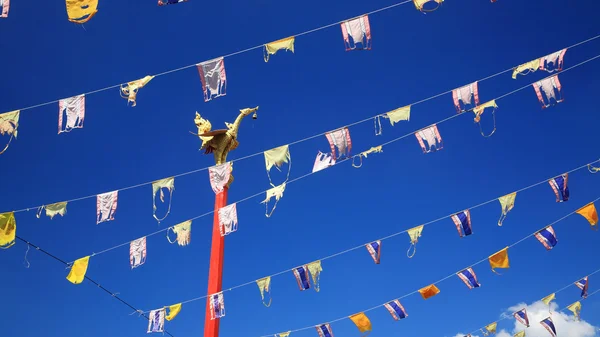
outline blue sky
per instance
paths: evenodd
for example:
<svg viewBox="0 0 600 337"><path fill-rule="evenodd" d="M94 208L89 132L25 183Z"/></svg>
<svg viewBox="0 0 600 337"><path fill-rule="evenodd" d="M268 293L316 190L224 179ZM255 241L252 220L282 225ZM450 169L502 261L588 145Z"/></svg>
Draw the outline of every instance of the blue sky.
<svg viewBox="0 0 600 337"><path fill-rule="evenodd" d="M200 141L190 134L196 110L220 129L236 117L238 109L260 105L258 120L245 119L239 135L240 146L228 159L240 158L380 114L469 83L597 35L594 23L600 4L570 5L568 1L447 0L438 11L423 16L411 3L370 16L373 50L345 52L339 25L296 38L295 53L279 53L265 63L260 49L226 58L227 96L205 103L196 67L158 77L139 92L137 107L128 107L116 88L87 96L84 128L57 135L57 103L22 111L18 137L0 158L4 180L0 211L33 207L29 212L17 213L18 234L68 262L212 211L214 199L206 171L176 178L171 214L159 226L152 216L151 185L121 192L115 221L95 225L95 198L69 203L66 217L35 218L35 206L109 191L213 165L213 158L199 153ZM482 138L470 112L438 125L445 147L439 152L423 154L413 135L389 145L355 169L348 162L289 184L271 219L264 217L263 195L238 204L239 231L227 237L223 287L230 288L404 230L528 186L598 158L596 97L600 59L559 75L566 101L543 111L531 87L497 101L497 132L490 138ZM207 4L197 0L159 8L156 3L100 1L98 14L82 27L68 22L64 3L12 1L9 19L1 19L3 60L0 111L5 112L70 96L192 64L285 37L393 4L389 1L221 1ZM463 269L599 197L600 176L581 170L569 176L571 200L558 204L547 182L517 195L516 205L501 228L496 225L501 210L497 201L472 211L474 235L460 239L450 218L425 227L415 258L407 259L408 236L404 234L383 242L381 265L375 265L364 248L324 261L320 292L299 291L291 272L272 278L273 305L265 309L255 284L225 292L226 314L221 323L221 336L259 336L300 328L347 316L411 292ZM415 333L439 337L469 332L495 320L509 308L524 302L529 304L600 267L596 258L598 233L592 232L584 219L575 215L554 226L560 243L549 253L533 237L510 249L511 268L495 276L485 262L474 268L483 287L471 291L455 276L439 284L442 293L426 302L416 294L401 300L410 317L395 323L383 308L368 312L376 336ZM142 336L148 323L130 314L131 310L87 282L76 286L65 280L68 271L61 264L33 250L28 253L29 269L22 266L26 246L20 243L0 254L4 334L24 336ZM148 238L148 258L144 266L131 270L126 246L92 258L87 274L140 309L152 309L206 295L212 215L193 221L191 246L170 245L162 233ZM413 107L410 121L393 125L382 119L383 135L375 136L372 119L350 129L355 154L456 114L449 93ZM235 181L228 195L231 203L270 188L261 155L234 164ZM205 301L186 303L178 317L165 326L176 337L202 335ZM478 84L482 103L548 76L540 71L514 80L506 73ZM310 172L316 153L330 148L323 136L290 146L293 179ZM600 39L566 51L565 69L599 54ZM582 319L600 327L600 296L583 301ZM358 336L358 330L348 319L331 325L336 336ZM579 290L573 286L557 295L560 308L579 299ZM591 337L589 331L567 330L560 336ZM514 321L504 320L498 327L512 332ZM590 278L590 291L596 290L600 273ZM317 336L313 328L294 335ZM483 115L484 128L490 128L490 115Z"/></svg>

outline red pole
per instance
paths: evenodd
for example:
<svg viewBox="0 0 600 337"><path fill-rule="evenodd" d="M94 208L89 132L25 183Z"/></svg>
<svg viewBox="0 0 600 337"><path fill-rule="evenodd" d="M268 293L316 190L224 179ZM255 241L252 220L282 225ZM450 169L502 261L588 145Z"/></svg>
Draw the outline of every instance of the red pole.
<svg viewBox="0 0 600 337"><path fill-rule="evenodd" d="M208 283L208 295L214 294L220 292L222 289L222 275L224 255L224 238L220 233L220 227L218 213L219 209L226 206L227 202L228 187L225 186L222 192L218 193L215 198L215 209L213 221L213 225L211 249L209 270ZM204 337L218 337L219 333L219 326L220 320L218 319L211 320L210 302L210 298L207 298L206 310L205 314Z"/></svg>

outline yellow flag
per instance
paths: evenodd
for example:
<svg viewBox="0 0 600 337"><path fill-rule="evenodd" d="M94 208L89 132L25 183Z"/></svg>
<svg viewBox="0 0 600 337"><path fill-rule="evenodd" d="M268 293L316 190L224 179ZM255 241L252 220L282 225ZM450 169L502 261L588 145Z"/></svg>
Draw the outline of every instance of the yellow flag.
<svg viewBox="0 0 600 337"><path fill-rule="evenodd" d="M515 336L512 337L525 337L526 335L525 330L521 331L513 335Z"/></svg>
<svg viewBox="0 0 600 337"><path fill-rule="evenodd" d="M490 256L489 257L489 261L492 271L496 272L495 271L494 268L509 268L509 266L508 247L505 248Z"/></svg>
<svg viewBox="0 0 600 337"><path fill-rule="evenodd" d="M423 299L427 299L432 297L438 294L440 291L436 286L435 284L431 284L431 285L424 287L419 290L419 292L423 298Z"/></svg>
<svg viewBox="0 0 600 337"><path fill-rule="evenodd" d="M385 114L385 117L389 119L392 126L400 121L405 121L403 120L409 121L410 117L411 106L409 104L408 106L402 107L391 111Z"/></svg>
<svg viewBox="0 0 600 337"><path fill-rule="evenodd" d="M408 230L407 232L410 238L410 240L411 246L409 246L409 248L407 252L407 257L412 258L416 252L416 243L418 242L418 238L420 237L424 227L424 225L419 225L421 226L418 226ZM414 248L413 254L410 254L410 252L411 248Z"/></svg>
<svg viewBox="0 0 600 337"><path fill-rule="evenodd" d="M322 271L321 261L317 260L308 264L307 267L311 275L313 281L314 287L317 292L320 290L319 286L320 274Z"/></svg>
<svg viewBox="0 0 600 337"><path fill-rule="evenodd" d="M547 305L550 305L550 302L555 299L555 293L553 293L543 298L542 301L544 303Z"/></svg>
<svg viewBox="0 0 600 337"><path fill-rule="evenodd" d="M494 99L478 106L472 109L475 115L474 121L477 123L480 121L481 116L486 108L488 108L492 107L495 109L499 108L498 107Z"/></svg>
<svg viewBox="0 0 600 337"><path fill-rule="evenodd" d="M291 331L287 331L287 332L278 333L277 335L279 335L279 337L288 337L290 335Z"/></svg>
<svg viewBox="0 0 600 337"><path fill-rule="evenodd" d="M517 74L526 75L531 72L534 72L538 70L540 66L540 59L538 58L536 59L520 65L514 69L512 76L513 80L517 78Z"/></svg>
<svg viewBox="0 0 600 337"><path fill-rule="evenodd" d="M568 306L567 309L573 312L574 316L578 319L576 320L580 320L581 303L578 301Z"/></svg>
<svg viewBox="0 0 600 337"><path fill-rule="evenodd" d="M294 48L295 36L290 37L275 41L264 45L264 59L267 63L270 55L274 55L277 51L282 50L290 50L294 54Z"/></svg>
<svg viewBox="0 0 600 337"><path fill-rule="evenodd" d="M269 303L268 304L264 302L264 292L269 293L270 289L270 285L271 277L269 276L264 278L263 278L256 281L258 287L260 292L263 303L265 306L269 307L271 303L272 299L272 298L269 299Z"/></svg>
<svg viewBox="0 0 600 337"><path fill-rule="evenodd" d="M75 261L67 277L67 280L74 284L80 284L84 280L85 276L88 266L90 256L86 256Z"/></svg>
<svg viewBox="0 0 600 337"><path fill-rule="evenodd" d="M69 21L80 24L85 23L91 19L97 12L98 0L66 0L66 4Z"/></svg>
<svg viewBox="0 0 600 337"><path fill-rule="evenodd" d="M8 212L0 214L0 248L6 249L14 245L16 236L16 222L14 212Z"/></svg>
<svg viewBox="0 0 600 337"><path fill-rule="evenodd" d="M485 329L490 333L496 333L497 326L497 322L493 322L495 323L492 323L486 326Z"/></svg>
<svg viewBox="0 0 600 337"><path fill-rule="evenodd" d="M349 316L350 320L354 323L361 333L367 333L362 336L365 336L369 334L372 329L372 326L370 321L368 317L362 312Z"/></svg>
<svg viewBox="0 0 600 337"><path fill-rule="evenodd" d="M593 202L592 202L576 211L579 214L585 218L590 224L593 230L594 229L598 229L598 215L595 206Z"/></svg>
<svg viewBox="0 0 600 337"><path fill-rule="evenodd" d="M501 205L502 210L502 214L498 222L498 226L502 226L502 224L507 215L507 213L513 209L515 201L516 196L516 192L514 192L503 196L498 199Z"/></svg>
<svg viewBox="0 0 600 337"><path fill-rule="evenodd" d="M121 97L128 99L128 103L132 103L132 107L136 107L136 99L139 89L144 87L149 82L155 77L148 75L141 79L133 81L127 83L127 86L121 86Z"/></svg>
<svg viewBox="0 0 600 337"><path fill-rule="evenodd" d="M182 306L182 303L177 303L179 304L172 305L168 307L167 307L169 312L168 315L165 316L166 320L170 321L176 317L181 310Z"/></svg>

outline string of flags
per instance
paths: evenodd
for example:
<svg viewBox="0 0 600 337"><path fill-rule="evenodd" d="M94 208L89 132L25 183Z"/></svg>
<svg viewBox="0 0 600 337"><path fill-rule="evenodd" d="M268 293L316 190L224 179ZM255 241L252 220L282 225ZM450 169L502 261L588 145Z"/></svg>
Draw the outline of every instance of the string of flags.
<svg viewBox="0 0 600 337"><path fill-rule="evenodd" d="M265 191L267 197L263 201L266 207L265 214L269 218L273 213L286 188L291 170L291 154L288 145L284 145L264 152L267 175L271 188ZM360 168L368 154L383 152L382 145L373 147L356 155L351 156L352 141L349 129L345 127L324 134L330 146L331 153L325 153L319 150L315 159L312 174L334 165L340 158L351 158L353 167ZM85 96L81 95L71 99L61 100L59 104L59 133L82 127L85 114ZM167 218L170 211L174 188L174 177L169 177L152 182L153 194L153 216L159 223ZM414 134L423 152L427 153L443 149L443 141L436 123L414 132ZM117 208L118 190L97 195L97 224L113 220ZM452 91L453 99L456 108L459 114L466 110L469 104L477 104L479 93L476 82ZM223 189L229 182L233 166L232 161L213 166L208 168L212 188L217 193ZM17 135L19 113L14 113L0 114L0 134L9 133L13 136ZM51 218L58 214L64 217L69 200L38 207L38 219L44 208L47 215ZM410 105L375 117L376 122L382 117L390 119L392 125L400 120L410 120ZM567 185L568 175L557 177L551 185L557 196L557 201L568 201L568 189L563 189ZM280 171L283 164L288 164L285 180L278 185L274 184L270 172L273 167ZM159 194L161 203L165 203L165 190L169 193L168 206L163 217L156 216L156 195ZM511 203L509 194L504 202L503 208L508 212L514 203L514 198ZM495 99L483 105L497 107ZM276 198L270 212L269 203L272 198ZM588 170L593 173L597 171L596 167L589 166ZM505 215L504 211L498 225L501 225ZM17 213L30 208L12 212ZM359 164L354 161L358 156ZM3 120L7 115L10 120ZM533 83L534 88L539 81ZM476 105L473 111L478 107L483 107ZM133 87L139 87L138 83ZM72 199L81 200L86 198ZM562 53L566 52L566 47Z"/></svg>
<svg viewBox="0 0 600 337"><path fill-rule="evenodd" d="M227 79L223 56L196 64L201 82L205 102L226 95ZM368 13L345 21L339 24L346 50L370 50L372 38ZM478 81L452 91L454 103L459 113L465 112L461 105L473 105L474 119L481 129L480 120L485 109L490 107L494 124L493 129L487 136L481 131L484 137L490 137L496 130L495 111L498 107L493 100L479 106ZM82 94L59 100L58 134L70 131L83 128L85 113L85 94ZM568 47L525 63L514 68L512 76L515 80L518 75L526 75L539 69L550 73L563 70L564 57ZM533 83L535 93L543 108L562 102L562 86L557 75ZM90 20L97 12L98 0L65 0L70 22L84 23ZM20 112L29 108L0 113L0 134L8 137L6 148L0 154L7 150L13 139L16 138ZM137 93L159 74L151 75L119 85L120 96L127 99L127 104L134 108L137 104ZM270 56L281 50L288 50L294 53L295 35L248 49L263 48L265 62L268 62ZM436 149L441 149L441 137L434 124L429 130L424 130L418 136L420 144L427 142L427 150L423 144L424 152L430 152L434 143ZM441 6L444 0L413 0L416 9L424 13L434 11ZM387 116L392 125L402 119L397 119L407 114L406 110L388 112ZM0 0L2 11L2 17L7 16L10 0ZM183 2L188 0L159 0L157 5L161 6ZM375 122L380 124L376 134L381 134L380 115L375 117ZM408 116L410 113L410 106L408 106ZM435 7L428 7L431 3Z"/></svg>
<svg viewBox="0 0 600 337"><path fill-rule="evenodd" d="M536 239L548 250L555 246L558 241L552 226L573 214L578 214L582 216L593 226L597 226L598 217L594 202L600 198L597 199L570 213L566 216L535 232ZM308 290L312 287L318 292L320 288L320 278L323 268L321 259L296 267L291 270L300 291ZM504 248L489 256L487 260L492 271L497 274L496 269L510 269L510 263L508 249L516 244ZM146 260L145 237L131 242L130 257L132 268L139 266ZM90 255L76 261L73 265L67 279L74 284L81 283L87 269ZM223 291L216 294L209 294L212 318L216 320L225 316L225 302ZM471 290L481 286L473 267L486 260L484 260L456 273L457 277ZM261 297L262 303L268 307L272 304L271 283L271 277L267 276L256 281ZM401 317L407 317L406 311L400 303L398 298L380 305L386 308L394 319ZM149 332L161 332L164 327L164 314L155 314L163 308L151 311L149 326ZM381 239L365 245L367 251L376 264L380 264L381 250ZM417 290L424 300L437 296L441 291L435 283ZM585 299L588 295L590 274L574 283L581 291L580 296ZM451 217L456 227L457 218L461 229L469 218L466 212L461 212ZM362 313L351 320L359 323L361 329L368 325L366 315ZM514 314L524 322L529 325L526 311L520 311ZM551 298L545 299L545 303L554 299L554 293ZM269 301L265 304L265 294L269 296ZM493 333L493 329L489 326L488 333ZM150 330L150 327L157 327L157 330ZM182 302L178 304L180 311ZM153 321L154 319L158 319L158 323Z"/></svg>
<svg viewBox="0 0 600 337"><path fill-rule="evenodd" d="M372 324L365 312L384 307L395 321L409 317L407 311L398 298L367 310L346 317L354 323L357 328L364 336L372 331ZM481 286L473 269L474 265L455 274L471 290ZM491 268L509 268L507 250L509 246L492 255L488 258ZM441 292L435 283L422 288L417 291L425 301L436 296ZM590 276L600 272L600 268L594 272L584 277L573 283L577 287L582 290L581 295L582 299L586 299L588 295L587 292L589 284L588 280ZM308 274L306 266L294 269L294 274L300 285L300 280L298 275L303 275L301 291L309 288ZM331 322L339 322L342 318L314 326L320 337L327 334L333 337L333 331L331 326ZM513 317L527 328L531 325L525 307L513 313ZM550 316L540 322L551 333L552 337L556 337L556 329ZM480 329L484 336L488 336L496 333L497 326L497 322L493 322ZM580 317L581 305L580 300L566 307L572 311L578 320ZM312 328L311 326L280 333L274 334L275 337L288 336L294 331L300 331ZM549 306L550 301L554 300L557 292L566 290L566 287L558 291L547 296L542 301ZM525 332L523 330L514 336L518 337L525 337ZM471 337L470 333L464 337ZM322 270L319 262L319 271ZM260 336L263 337L269 337L270 335ZM406 295L399 298L403 298L409 295ZM562 220L555 221L554 224Z"/></svg>
<svg viewBox="0 0 600 337"><path fill-rule="evenodd" d="M550 334L553 337L557 337L557 330L553 320L552 319L552 312L550 309L550 302L555 300L556 293L553 293L540 300L549 307L549 313L550 315L539 322ZM512 336L515 337L526 337L526 329L531 327L526 308L524 308L517 311L512 314L513 318L524 326L524 330L519 331ZM572 312L576 320L581 320L580 314L582 308L581 301L577 301L558 311L567 310ZM473 333L481 332L485 336L496 333L497 325L498 321L487 325L479 330L476 330L464 336L467 337L471 337ZM512 317L511 316L501 318L501 320ZM600 271L598 270L589 275L592 275ZM598 290L589 295L596 294L599 290ZM585 280L590 276L586 276ZM582 300L586 299L585 296Z"/></svg>
<svg viewBox="0 0 600 337"><path fill-rule="evenodd" d="M13 212L0 214L0 248L8 248L14 244L16 233L16 220ZM218 215L222 237L237 231L238 223L236 202L218 210ZM167 239L170 243L178 242L179 246L186 246L191 241L191 230L192 220L188 220L166 229ZM318 280L322 269L320 260L306 266L298 267L295 271L298 285L308 289L310 285L308 278L308 272L312 275L315 288L318 292L319 286ZM132 270L144 264L147 256L146 243L146 236L130 241L130 263ZM117 197L117 192L111 192L98 196L98 220L104 218L107 222L116 209ZM472 235L472 226L470 208L449 216L456 228L460 237ZM568 172L547 180L559 203L568 200L569 191L568 186ZM224 188L232 169L231 162L212 167L219 172L225 172L220 175L209 172L211 183L216 193ZM557 243L556 234L551 225L537 232L535 236L546 249L551 250ZM595 206L592 202L575 211L589 222L592 229L598 230L598 214ZM77 285L82 281L88 266L90 255L74 261L73 266L80 278L73 278L70 273L68 280ZM501 217L498 223L500 225L514 205L517 191L498 198L501 208ZM416 245L425 225L421 225L406 231L410 239L410 245L406 255L411 258L416 252ZM493 272L497 268L508 268L507 248L489 258ZM67 203L63 202L40 207L37 216L45 209L46 215L52 218L55 214L65 215ZM381 239L365 244L366 248L376 264L380 264L381 252ZM273 163L282 163L291 158L288 152L282 148L277 156L264 156L268 164L272 158L277 158ZM161 183L153 184L153 195L155 196L161 186L167 188L175 186L172 179L166 179ZM469 280L473 279L472 286L477 287L476 277L474 271L468 270L462 274L461 278ZM269 292L270 278L262 281L261 298L264 291ZM175 232L176 238L173 242L169 236L169 230ZM585 165L570 172L589 166Z"/></svg>

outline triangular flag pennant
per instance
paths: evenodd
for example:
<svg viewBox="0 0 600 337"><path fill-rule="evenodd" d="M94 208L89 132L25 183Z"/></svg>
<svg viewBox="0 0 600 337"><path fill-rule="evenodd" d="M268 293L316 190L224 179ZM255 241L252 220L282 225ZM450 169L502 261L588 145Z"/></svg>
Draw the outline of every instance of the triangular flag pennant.
<svg viewBox="0 0 600 337"><path fill-rule="evenodd" d="M169 321L173 320L178 314L181 310L182 306L182 303L177 303L179 304L172 305L166 308L170 312L166 315L165 319Z"/></svg>
<svg viewBox="0 0 600 337"><path fill-rule="evenodd" d="M556 330L555 326L551 317L548 317L540 322L541 325L545 327L552 337L556 337Z"/></svg>
<svg viewBox="0 0 600 337"><path fill-rule="evenodd" d="M372 242L365 245L366 248L376 264L380 264L381 250L381 242L382 241L379 240Z"/></svg>
<svg viewBox="0 0 600 337"><path fill-rule="evenodd" d="M147 75L144 78L129 82L128 81L127 86L121 85L120 92L121 90L121 97L128 99L128 104L132 102L132 107L136 107L136 100L138 91L151 81L155 77Z"/></svg>
<svg viewBox="0 0 600 337"><path fill-rule="evenodd" d="M597 211L593 202L592 202L576 211L576 213L577 213L584 217L589 222L592 229L597 230L598 230L598 216Z"/></svg>
<svg viewBox="0 0 600 337"><path fill-rule="evenodd" d="M567 307L568 310L572 311L577 320L579 321L580 319L581 303L578 301L572 304Z"/></svg>
<svg viewBox="0 0 600 337"><path fill-rule="evenodd" d="M530 326L528 317L527 313L526 308L524 308L514 313L513 315L515 319L527 327L529 327Z"/></svg>
<svg viewBox="0 0 600 337"><path fill-rule="evenodd" d="M410 244L409 249L407 251L407 255L410 259L411 258L416 254L416 245L418 241L419 236L420 237L424 227L424 225L420 225L420 226L415 227L408 230L407 232L410 238ZM411 255L410 252L411 248L413 249L413 253Z"/></svg>
<svg viewBox="0 0 600 337"><path fill-rule="evenodd" d="M15 244L16 234L16 220L13 212L9 212L0 214L0 248L5 249L9 248Z"/></svg>
<svg viewBox="0 0 600 337"><path fill-rule="evenodd" d="M320 288L319 289L320 274L322 271L321 261L317 259L317 261L312 262L307 265L307 268L310 273L312 278L315 291L319 292Z"/></svg>
<svg viewBox="0 0 600 337"><path fill-rule="evenodd" d="M486 332L484 332L484 335L487 336L487 335L496 333L497 325L497 323L495 322L490 324L485 327Z"/></svg>
<svg viewBox="0 0 600 337"><path fill-rule="evenodd" d="M503 196L498 199L501 205L502 211L501 217L498 221L498 226L502 226L503 222L505 219L509 211L513 209L516 197L517 192L514 192Z"/></svg>
<svg viewBox="0 0 600 337"><path fill-rule="evenodd" d="M269 276L264 278L263 278L256 281L257 284L260 292L262 301L265 306L268 307L271 305L272 299L270 291L270 285L271 277ZM264 297L265 293L269 295L269 300L268 304L264 302Z"/></svg>
<svg viewBox="0 0 600 337"><path fill-rule="evenodd" d="M551 250L557 243L557 238L554 230L552 226L549 226L545 228L536 233L535 236L538 240L547 250Z"/></svg>
<svg viewBox="0 0 600 337"><path fill-rule="evenodd" d="M523 331L517 332L516 335L515 333L513 337L526 337L526 333L524 329Z"/></svg>

